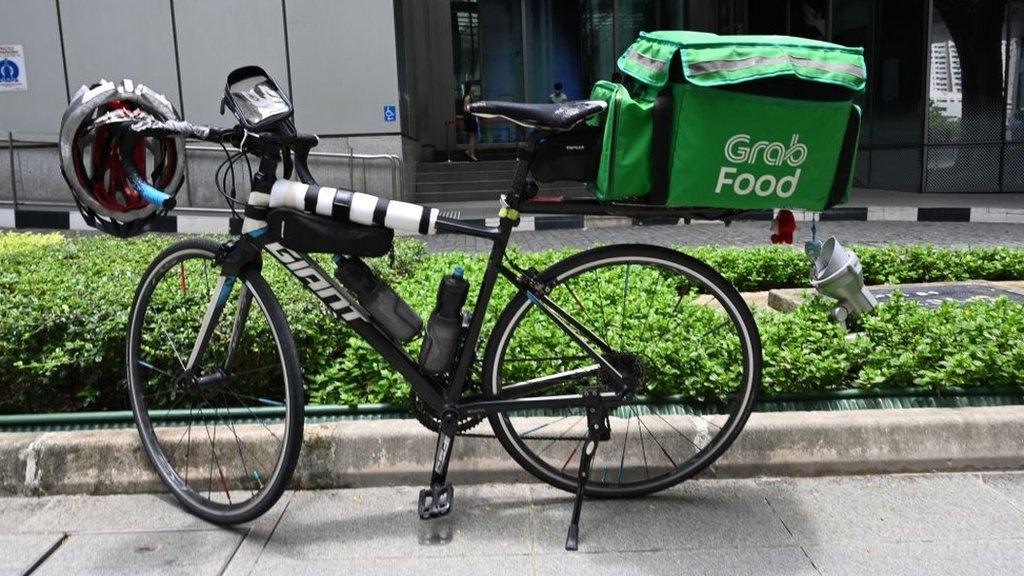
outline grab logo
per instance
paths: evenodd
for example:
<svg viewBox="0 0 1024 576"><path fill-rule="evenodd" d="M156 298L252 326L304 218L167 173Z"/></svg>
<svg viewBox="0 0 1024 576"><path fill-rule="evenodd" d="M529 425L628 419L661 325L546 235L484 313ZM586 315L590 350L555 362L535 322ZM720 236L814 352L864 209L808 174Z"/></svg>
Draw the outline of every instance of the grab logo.
<svg viewBox="0 0 1024 576"><path fill-rule="evenodd" d="M746 134L737 134L728 139L724 148L725 160L737 166L721 166L714 192L720 193L725 189L731 189L736 195L745 196L752 192L758 196L765 197L773 195L783 198L791 196L797 189L801 173L801 166L809 155L807 146L799 142L799 134L793 134L788 146L780 142L757 141L751 144L751 137ZM779 177L772 174L763 174L759 176L748 172L739 172L746 166L752 167L760 164L775 167L790 167L796 169L792 174Z"/></svg>

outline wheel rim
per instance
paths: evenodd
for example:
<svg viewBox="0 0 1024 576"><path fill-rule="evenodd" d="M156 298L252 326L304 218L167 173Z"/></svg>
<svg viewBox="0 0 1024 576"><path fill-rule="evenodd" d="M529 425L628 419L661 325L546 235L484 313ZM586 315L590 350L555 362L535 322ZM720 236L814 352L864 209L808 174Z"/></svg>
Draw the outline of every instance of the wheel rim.
<svg viewBox="0 0 1024 576"><path fill-rule="evenodd" d="M549 298L604 338L614 348L642 358L645 377L633 402L610 411L611 437L597 453L589 486L590 493L613 495L656 490L672 485L702 470L728 446L745 421L759 378L754 359L760 360L755 329L753 335L737 303L703 271L676 260L635 255L600 258L579 264L557 275ZM596 364L530 301L520 296L511 317L500 334L489 376L490 393L499 398L507 398L512 385L545 375L567 372ZM578 456L585 436L586 420L582 407L555 411L501 414L495 418L518 458L551 484L571 489L576 482ZM592 377L536 395L578 393L587 385L611 390L599 371ZM515 365L531 366L526 371Z"/></svg>
<svg viewBox="0 0 1024 576"><path fill-rule="evenodd" d="M218 272L212 265L214 252L202 249L190 249L171 253L152 268L133 310L131 338L129 342L129 381L135 417L149 457L167 486L189 505L212 514L243 513L277 494L291 432L291 385L277 327L271 322L266 303L245 275L235 282L199 370L190 377L184 372L205 309L216 285ZM229 353L232 331L239 335L233 355ZM245 321L236 332L235 324L246 307ZM249 306L244 305L242 293L248 294Z"/></svg>

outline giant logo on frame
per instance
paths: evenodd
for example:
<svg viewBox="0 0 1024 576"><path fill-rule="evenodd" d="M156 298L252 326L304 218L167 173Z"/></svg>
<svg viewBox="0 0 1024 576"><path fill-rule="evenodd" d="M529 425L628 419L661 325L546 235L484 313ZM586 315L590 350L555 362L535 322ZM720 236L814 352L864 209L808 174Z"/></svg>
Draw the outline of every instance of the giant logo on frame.
<svg viewBox="0 0 1024 576"><path fill-rule="evenodd" d="M350 306L350 302L336 289L332 283L328 280L302 256L284 247L275 241L265 246L266 250L271 254L305 284L308 289L314 292L319 299L330 308L338 313L343 319L348 320L362 318L361 314Z"/></svg>

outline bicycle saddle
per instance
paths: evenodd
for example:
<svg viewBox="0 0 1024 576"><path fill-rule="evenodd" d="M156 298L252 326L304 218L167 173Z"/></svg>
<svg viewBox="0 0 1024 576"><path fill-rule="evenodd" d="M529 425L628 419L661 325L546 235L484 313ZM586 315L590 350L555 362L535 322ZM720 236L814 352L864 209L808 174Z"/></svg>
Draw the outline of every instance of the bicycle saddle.
<svg viewBox="0 0 1024 576"><path fill-rule="evenodd" d="M557 104L534 104L499 101L482 101L469 104L469 112L475 116L487 118L500 117L526 127L551 130L569 130L581 122L605 110L607 106L606 102L597 100L568 101Z"/></svg>

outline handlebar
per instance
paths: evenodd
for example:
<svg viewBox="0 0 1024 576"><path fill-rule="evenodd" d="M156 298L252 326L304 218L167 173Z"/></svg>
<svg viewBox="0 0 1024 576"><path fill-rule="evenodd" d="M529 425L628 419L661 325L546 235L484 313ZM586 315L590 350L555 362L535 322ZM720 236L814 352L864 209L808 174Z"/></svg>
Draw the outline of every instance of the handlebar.
<svg viewBox="0 0 1024 576"><path fill-rule="evenodd" d="M173 209L176 205L175 197L152 186L140 174L134 160L134 151L140 139L148 137L183 137L211 142L228 143L239 147L244 141L257 149L279 151L283 148L294 149L296 170L303 181L313 181L306 164L310 149L319 143L317 135L309 134L266 132L246 132L239 128L224 129L176 120L162 121L146 119L124 125L121 132L120 157L126 179L145 201L161 209Z"/></svg>

